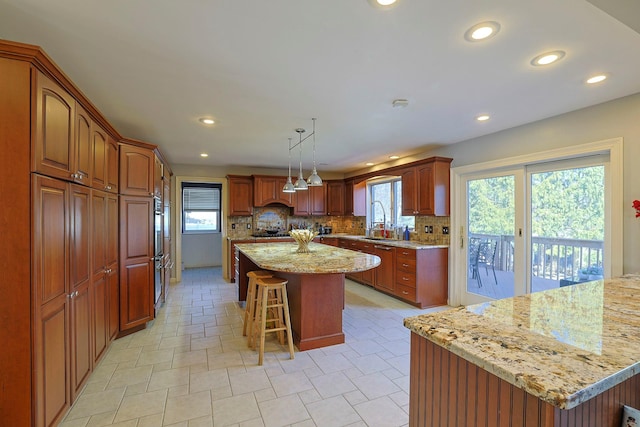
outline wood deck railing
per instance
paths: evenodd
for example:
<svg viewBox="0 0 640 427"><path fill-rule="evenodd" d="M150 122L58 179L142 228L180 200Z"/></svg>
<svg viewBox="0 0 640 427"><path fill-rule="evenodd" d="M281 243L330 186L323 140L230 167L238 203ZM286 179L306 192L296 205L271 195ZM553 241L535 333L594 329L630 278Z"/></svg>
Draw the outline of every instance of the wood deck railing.
<svg viewBox="0 0 640 427"><path fill-rule="evenodd" d="M593 240L532 237L532 257L531 264L533 276L542 278L556 280L578 277L581 269L602 268L603 264L603 250L604 242ZM478 238L482 240L489 240L497 242L494 261L494 269L504 271L513 271L514 243L514 236L504 235L478 234L471 234L469 238Z"/></svg>

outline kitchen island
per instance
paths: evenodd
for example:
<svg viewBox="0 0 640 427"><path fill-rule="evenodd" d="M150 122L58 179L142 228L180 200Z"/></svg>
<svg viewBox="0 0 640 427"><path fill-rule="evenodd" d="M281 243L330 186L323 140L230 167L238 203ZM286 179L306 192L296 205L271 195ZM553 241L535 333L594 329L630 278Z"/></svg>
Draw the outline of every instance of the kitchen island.
<svg viewBox="0 0 640 427"><path fill-rule="evenodd" d="M628 275L623 277L592 282L405 319L404 324L411 332L410 401L410 426L442 426L446 425L485 426L620 426L622 404L640 407L640 275Z"/></svg>
<svg viewBox="0 0 640 427"><path fill-rule="evenodd" d="M273 271L275 275L288 280L287 291L294 341L300 351L343 343L345 338L342 329L342 311L344 307L345 291L344 287L345 273L363 271L374 268L380 264L380 257L317 243L309 243L310 253L297 253L297 243L244 243L235 245L238 252L238 276L236 280L240 290L247 287L247 272L260 269ZM240 300L245 296L247 292L239 292Z"/></svg>

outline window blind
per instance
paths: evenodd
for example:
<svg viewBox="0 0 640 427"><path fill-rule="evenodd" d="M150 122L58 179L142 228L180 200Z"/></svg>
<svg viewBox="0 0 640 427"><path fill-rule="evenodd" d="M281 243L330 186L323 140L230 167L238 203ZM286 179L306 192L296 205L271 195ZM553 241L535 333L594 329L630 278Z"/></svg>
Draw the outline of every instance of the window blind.
<svg viewBox="0 0 640 427"><path fill-rule="evenodd" d="M189 187L183 187L183 210L220 210L220 188Z"/></svg>

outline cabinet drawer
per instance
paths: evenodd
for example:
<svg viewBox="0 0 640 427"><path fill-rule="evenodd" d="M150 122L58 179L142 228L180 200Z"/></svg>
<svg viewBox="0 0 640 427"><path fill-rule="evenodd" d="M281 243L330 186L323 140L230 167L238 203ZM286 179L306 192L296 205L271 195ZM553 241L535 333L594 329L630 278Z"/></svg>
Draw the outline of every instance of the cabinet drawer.
<svg viewBox="0 0 640 427"><path fill-rule="evenodd" d="M396 253L398 258L403 258L413 260L415 266L416 254L416 250L413 249L399 248Z"/></svg>
<svg viewBox="0 0 640 427"><path fill-rule="evenodd" d="M416 299L416 289L411 287L400 285L398 285L396 291L396 295L400 297L401 298L411 301L415 301Z"/></svg>
<svg viewBox="0 0 640 427"><path fill-rule="evenodd" d="M396 271L396 282L398 285L411 287L415 289L416 285L416 277L415 272Z"/></svg>
<svg viewBox="0 0 640 427"><path fill-rule="evenodd" d="M411 259L412 258L408 258L397 256L397 269L404 272L411 273L415 274L416 270L416 262L415 258Z"/></svg>

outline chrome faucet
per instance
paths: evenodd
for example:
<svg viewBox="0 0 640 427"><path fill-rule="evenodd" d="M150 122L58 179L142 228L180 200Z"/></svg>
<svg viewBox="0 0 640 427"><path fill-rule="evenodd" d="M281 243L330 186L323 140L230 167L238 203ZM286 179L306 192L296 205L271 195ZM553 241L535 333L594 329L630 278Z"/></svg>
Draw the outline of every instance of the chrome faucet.
<svg viewBox="0 0 640 427"><path fill-rule="evenodd" d="M371 205L372 209L375 203L381 204L380 205L383 212L383 228L382 237L386 237L386 214L384 206L379 200L375 200L371 202ZM374 220L375 214L374 216L373 208L371 213L372 215L371 228L373 231L374 227L374 223L375 224Z"/></svg>

